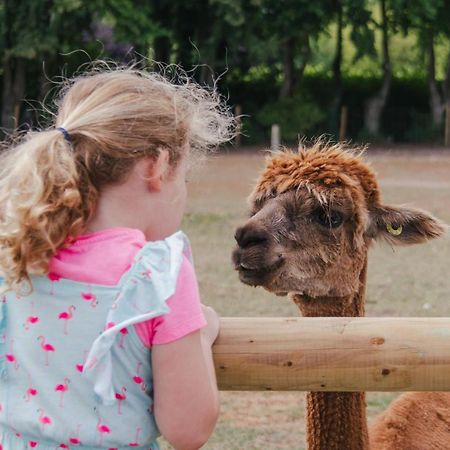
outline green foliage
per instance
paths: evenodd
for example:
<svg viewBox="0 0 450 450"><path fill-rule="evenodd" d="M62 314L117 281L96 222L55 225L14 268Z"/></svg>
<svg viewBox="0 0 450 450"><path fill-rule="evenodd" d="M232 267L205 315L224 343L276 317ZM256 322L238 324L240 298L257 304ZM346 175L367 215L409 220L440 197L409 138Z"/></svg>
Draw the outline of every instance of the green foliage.
<svg viewBox="0 0 450 450"><path fill-rule="evenodd" d="M344 22L344 26L350 27L350 39L356 49L353 61L354 62L366 55L373 56L376 54L374 43L375 43L374 29L369 26L372 21L372 17L371 12L368 7L368 2L365 0L348 0L343 2Z"/></svg>
<svg viewBox="0 0 450 450"><path fill-rule="evenodd" d="M148 50L153 41L156 37L170 35L170 31L155 20L153 13L152 2L138 2L135 0L104 0L104 13L103 20L113 26L115 38L120 42L128 42L133 43L138 50L144 52L143 56L147 56Z"/></svg>
<svg viewBox="0 0 450 450"><path fill-rule="evenodd" d="M139 55L150 56L181 65L201 83L213 85L220 73L219 86L234 105L240 104L249 117L243 118L244 130L252 141L267 140L270 124L280 122L285 140L296 140L298 134L337 133L339 103L349 105L349 137L361 135L364 101L379 88L382 70L376 55L380 55L380 0L156 0L0 0L0 50L11 80L26 78L26 93L18 92L15 101L10 100L9 111L15 111L25 95L27 99L41 99L48 88L42 68L45 61L45 72L50 78L63 72L69 76L91 58L116 58L120 62L129 60L129 49L134 49ZM423 139L437 135L425 119L429 111L426 81L427 42L435 40L436 78L439 82L446 77L450 51L450 0L387 0L390 49L394 82L390 100L383 117L384 135L396 139ZM337 44L338 30L342 30L342 46ZM410 102L402 106L403 90ZM14 72L17 67L24 67L20 77ZM279 94L289 96L284 100L278 101ZM420 86L409 80L421 80ZM398 89L398 83L403 83L404 89Z"/></svg>
<svg viewBox="0 0 450 450"><path fill-rule="evenodd" d="M325 118L325 114L316 103L304 95L297 95L290 98L284 98L272 103L266 104L256 116L256 120L264 126L269 127L273 124L279 124L281 128L281 134L284 141L293 142L304 136L314 132L315 126Z"/></svg>
<svg viewBox="0 0 450 450"><path fill-rule="evenodd" d="M22 0L17 2L12 0L4 0L1 11L3 26L0 39L4 57L15 57L38 61L43 55L59 52L72 51L82 46L82 32L89 30L91 24L95 18L102 0L94 0L87 2L80 0Z"/></svg>

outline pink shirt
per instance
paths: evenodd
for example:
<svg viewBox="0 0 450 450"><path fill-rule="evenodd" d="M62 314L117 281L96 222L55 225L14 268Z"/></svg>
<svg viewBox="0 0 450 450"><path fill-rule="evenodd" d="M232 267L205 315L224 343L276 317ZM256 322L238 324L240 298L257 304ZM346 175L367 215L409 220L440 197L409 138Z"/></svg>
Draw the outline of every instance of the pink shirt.
<svg viewBox="0 0 450 450"><path fill-rule="evenodd" d="M140 230L128 228L113 228L80 236L73 245L67 248L61 249L50 262L50 271L64 278L94 284L117 285L121 277L131 266L134 256L146 243L145 235ZM185 258L181 268L175 294L166 302L171 310L168 314L152 319L146 322L135 325L136 332L146 347L172 342L205 326L206 322L201 309L198 286L194 269L189 260Z"/></svg>

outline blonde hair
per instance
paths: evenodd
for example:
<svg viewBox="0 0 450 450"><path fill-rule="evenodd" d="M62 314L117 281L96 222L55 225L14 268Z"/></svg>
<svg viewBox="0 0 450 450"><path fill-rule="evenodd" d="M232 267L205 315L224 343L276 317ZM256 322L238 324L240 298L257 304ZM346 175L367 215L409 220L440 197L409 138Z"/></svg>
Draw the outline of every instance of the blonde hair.
<svg viewBox="0 0 450 450"><path fill-rule="evenodd" d="M162 150L168 151L170 168L176 166L188 144L193 152L204 151L228 140L233 136L234 120L218 94L205 90L185 76L181 84L170 81L160 75L130 68L97 69L66 82L56 103L58 107L53 127L37 132L30 132L17 144L7 149L0 157L0 265L7 288L18 290L26 284L31 288L30 274L42 275L48 273L50 258L72 238L82 233L95 208L102 188L107 185L123 181L136 161L145 157L157 157ZM57 127L62 127L70 134L66 136Z"/></svg>

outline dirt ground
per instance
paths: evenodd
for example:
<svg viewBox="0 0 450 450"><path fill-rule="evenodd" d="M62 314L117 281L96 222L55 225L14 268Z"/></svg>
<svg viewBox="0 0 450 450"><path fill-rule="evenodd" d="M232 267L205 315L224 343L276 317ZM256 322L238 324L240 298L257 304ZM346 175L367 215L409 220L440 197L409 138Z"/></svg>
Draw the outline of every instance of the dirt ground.
<svg viewBox="0 0 450 450"><path fill-rule="evenodd" d="M299 312L288 300L271 295L261 289L254 289L240 284L229 260L234 244L233 236L235 227L246 218L246 199L264 163L264 153L256 151L239 151L233 149L211 156L206 163L193 171L189 186L190 200L183 227L191 239L203 302L212 305L221 316L296 316ZM370 251L366 315L375 316L450 316L450 234L443 238L425 245L394 249L384 245L375 245ZM221 392L221 415L216 431L204 449L209 450L283 450L300 450L304 448L304 410L303 393L251 392ZM367 150L365 157L378 174L384 202L394 204L406 204L428 210L446 223L450 223L450 149L403 148ZM368 421L385 408L397 394L393 393L368 393ZM163 443L162 449L171 448Z"/></svg>

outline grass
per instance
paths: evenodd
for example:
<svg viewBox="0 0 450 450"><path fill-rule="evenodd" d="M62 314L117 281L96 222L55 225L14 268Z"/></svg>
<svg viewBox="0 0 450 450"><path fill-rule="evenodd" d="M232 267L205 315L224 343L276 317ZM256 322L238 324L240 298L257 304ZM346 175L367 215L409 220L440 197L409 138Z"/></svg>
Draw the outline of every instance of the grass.
<svg viewBox="0 0 450 450"><path fill-rule="evenodd" d="M231 265L231 252L234 246L234 229L246 219L246 199L264 163L264 155L260 152L230 152L211 157L205 168L197 169L189 186L190 200L183 227L190 238L203 302L214 307L221 316L298 316L298 309L287 300L270 294L259 288L255 289L241 284ZM370 253L366 312L371 316L450 316L450 304L447 300L450 290L449 264L450 258L450 236L424 245L393 249L385 245L375 244ZM303 393L261 392L221 392L221 416L215 432L204 450L258 450L263 449L286 450L299 450L304 448L304 406ZM394 204L406 204L428 210L445 222L450 224L450 151L404 150L398 151L368 151L367 157L378 174L384 202ZM370 421L396 397L396 393L368 393L368 417ZM163 442L163 450L171 448Z"/></svg>

